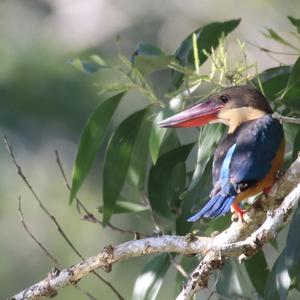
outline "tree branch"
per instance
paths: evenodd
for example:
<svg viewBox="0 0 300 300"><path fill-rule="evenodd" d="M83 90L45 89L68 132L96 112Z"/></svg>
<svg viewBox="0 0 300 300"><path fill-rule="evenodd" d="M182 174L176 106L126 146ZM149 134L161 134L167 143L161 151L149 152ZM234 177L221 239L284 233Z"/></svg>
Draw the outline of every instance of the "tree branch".
<svg viewBox="0 0 300 300"><path fill-rule="evenodd" d="M55 225L58 231L65 241L76 254L79 258L83 260L85 259L83 256L71 241L53 214L50 213L50 212L39 197L23 172L21 167L18 163L15 157L13 149L9 143L5 135L4 137L4 143L10 156L13 163L17 169L18 174L21 178L32 194L37 202L40 208ZM94 275L111 289L117 296L119 300L124 300L124 299L112 284L99 275L96 271L91 271ZM50 296L52 297L55 295L53 294ZM55 270L57 270L56 267Z"/></svg>
<svg viewBox="0 0 300 300"><path fill-rule="evenodd" d="M199 265L191 274L177 300L190 299L198 289L206 287L210 275L216 270L221 268L227 258L231 256L239 257L240 261L255 254L266 243L272 238L276 236L280 229L288 222L288 218L294 208L297 204L300 198L300 157L292 165L282 178L281 177L273 187L267 197L262 194L245 216L247 224L242 224L239 222L232 223L230 227L213 238L207 237L174 236L166 235L125 242L114 247L110 246L106 246L100 253L85 260L69 268L59 271L57 270L50 272L46 278L21 292L11 298L16 300L23 299L35 299L42 296L49 297L56 294L59 289L69 285L73 285L89 273L99 268L110 270L113 263L120 262L135 257L157 253L170 252L186 255L193 254L202 254L203 258Z"/></svg>
<svg viewBox="0 0 300 300"><path fill-rule="evenodd" d="M282 122L294 124L300 124L300 120L299 118L289 117L283 116L275 112L274 114L273 112L273 117L276 118Z"/></svg>

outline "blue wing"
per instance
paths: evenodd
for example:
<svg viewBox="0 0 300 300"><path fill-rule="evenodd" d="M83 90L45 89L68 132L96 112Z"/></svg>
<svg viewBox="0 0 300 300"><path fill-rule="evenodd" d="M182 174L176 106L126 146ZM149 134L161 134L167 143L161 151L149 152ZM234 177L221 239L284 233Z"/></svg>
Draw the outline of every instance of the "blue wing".
<svg viewBox="0 0 300 300"><path fill-rule="evenodd" d="M195 215L187 220L191 222L197 221L200 217L213 218L226 214L229 210L237 195L237 186L242 183L247 183L251 186L266 176L271 167L272 161L275 157L284 137L282 126L277 119L273 119L271 115L267 115L257 120L246 122L248 124L243 124L235 133L236 136L230 136L231 141L236 141L230 147L222 161L222 165L218 166L218 179L215 183L215 186L212 197L206 205ZM226 139L223 143L226 144Z"/></svg>
<svg viewBox="0 0 300 300"><path fill-rule="evenodd" d="M230 207L234 200L237 194L229 180L230 174L230 164L232 160L233 154L235 152L236 144L234 144L228 151L224 159L220 172L220 180L219 178L220 185L220 189L218 193L212 197L210 201L195 215L188 219L188 222L194 222L202 217L207 218L212 218L220 216L225 214L229 211Z"/></svg>
<svg viewBox="0 0 300 300"><path fill-rule="evenodd" d="M254 124L256 126L250 126L244 130L238 135L236 149L230 164L230 181L237 184L245 182L257 182L266 176L271 167L272 162L276 155L279 148L282 143L284 135L282 127L279 121L270 115L266 115L266 116L257 120Z"/></svg>

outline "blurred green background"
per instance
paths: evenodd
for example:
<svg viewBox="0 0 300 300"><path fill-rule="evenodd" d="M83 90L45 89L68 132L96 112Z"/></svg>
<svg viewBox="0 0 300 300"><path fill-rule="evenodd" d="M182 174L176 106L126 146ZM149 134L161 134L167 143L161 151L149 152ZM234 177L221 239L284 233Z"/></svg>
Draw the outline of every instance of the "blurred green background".
<svg viewBox="0 0 300 300"><path fill-rule="evenodd" d="M118 0L11 0L7 1L1 0L0 5L0 117L1 133L7 136L28 179L48 208L55 216L71 239L84 256L94 255L107 244L114 244L131 239L130 235L118 233L81 220L74 206L68 206L68 193L55 162L54 149L59 151L69 178L81 129L90 112L101 99L98 95L97 80L92 76L84 76L65 62L70 58L87 56L96 53L107 59L113 59L117 52L115 40L117 35L121 36L120 44L125 54L130 55L140 39L157 45L167 53L173 53L178 45L190 32L206 23L242 17L242 23L231 36L232 42L237 38L280 51L281 46L265 38L260 32L267 26L286 35L291 27L286 17L300 11L300 1L257 1L211 0L207 1L189 0L150 1ZM1 196L0 217L0 297L5 298L46 276L53 264L25 233L18 216L18 197L22 196L22 205L26 222L35 235L60 262L62 266L68 266L80 261L61 238L53 224L44 215L18 176L2 142L0 155L2 175L0 179ZM101 273L106 279L110 280L126 299L131 298L135 280L148 258L137 258L114 266L110 274ZM100 159L79 194L82 201L97 215L96 207L100 205ZM126 228L150 233L153 226L141 216L114 216L112 222ZM113 293L91 274L82 281L81 286L92 293L98 299L115 299ZM248 60L257 61L259 70L274 66L274 60L251 45L247 45ZM173 299L175 294L174 280L175 269L171 268L157 299ZM126 116L126 110L140 105L145 100L135 92L129 102L118 110L117 119ZM67 288L60 292L56 299L86 299L84 295L75 289ZM281 61L285 63L294 63L294 57L282 56Z"/></svg>

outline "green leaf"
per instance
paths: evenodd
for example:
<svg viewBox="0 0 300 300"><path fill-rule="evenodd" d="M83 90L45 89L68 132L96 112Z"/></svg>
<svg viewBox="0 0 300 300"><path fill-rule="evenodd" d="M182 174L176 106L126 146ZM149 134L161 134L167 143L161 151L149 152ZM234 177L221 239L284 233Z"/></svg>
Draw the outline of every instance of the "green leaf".
<svg viewBox="0 0 300 300"><path fill-rule="evenodd" d="M174 200L179 193L182 192L181 188L185 185L185 181L180 183L174 178L173 173L176 167L179 163L184 163L188 156L194 144L189 144L177 148L166 153L160 156L156 164L151 168L149 176L148 185L148 191L149 199L153 213L157 220L162 220L165 227L169 227L172 228L175 217L171 211L171 207L174 203ZM178 178L182 181L182 177L177 174ZM181 172L185 171L185 169L180 169Z"/></svg>
<svg viewBox="0 0 300 300"><path fill-rule="evenodd" d="M172 56L165 54L162 50L155 46L149 43L144 42L140 42L137 47L137 48L132 57L132 61L135 67L140 71L142 75L146 76L156 71L161 70L167 68L172 58Z"/></svg>
<svg viewBox="0 0 300 300"><path fill-rule="evenodd" d="M290 224L287 241L285 253L286 255L286 260L285 260L288 271L289 274L291 279L295 278L298 283L300 280L300 242L298 236L299 238L300 232L300 211L299 207L296 211Z"/></svg>
<svg viewBox="0 0 300 300"><path fill-rule="evenodd" d="M291 281L286 267L286 254L285 250L284 250L277 259L268 277L264 293L264 300L285 300L287 297L290 284Z"/></svg>
<svg viewBox="0 0 300 300"><path fill-rule="evenodd" d="M103 226L107 225L115 209L116 203L122 188L125 181L131 159L134 146L140 126L147 110L146 108L131 115L121 123L111 137L107 148L105 158L103 170Z"/></svg>
<svg viewBox="0 0 300 300"><path fill-rule="evenodd" d="M279 66L281 67L276 67L265 70L254 78L252 82L256 87L256 88L260 90L260 83L261 83L263 90L261 90L261 91L267 99L271 101L276 99L276 98L285 89L291 72L292 68L291 66Z"/></svg>
<svg viewBox="0 0 300 300"><path fill-rule="evenodd" d="M283 126L286 140L288 145L287 150L285 154L284 167L283 166L284 169L289 167L291 163L295 160L297 153L297 151L300 147L298 138L296 139L297 136L300 129L300 126L296 124L284 123L283 122Z"/></svg>
<svg viewBox="0 0 300 300"><path fill-rule="evenodd" d="M159 154L161 155L181 146L181 144L178 138L176 130L168 130L170 131L167 135L162 144L160 148Z"/></svg>
<svg viewBox="0 0 300 300"><path fill-rule="evenodd" d="M298 49L295 47L290 43L282 37L276 32L272 29L270 28L266 28L267 32L265 33L263 33L265 37L272 39L285 46L287 46L296 50Z"/></svg>
<svg viewBox="0 0 300 300"><path fill-rule="evenodd" d="M209 200L209 196L212 186L211 174L212 166L212 160L211 158L207 165L205 166L203 174L200 180L196 186L191 190L187 193L181 195L182 202L181 211L181 215L178 216L176 220L176 234L181 235L187 234L192 227L193 223L187 221L187 219L193 215L197 211L198 211L203 204ZM225 218L220 218L217 220L222 219L221 222ZM212 220L210 220L211 225Z"/></svg>
<svg viewBox="0 0 300 300"><path fill-rule="evenodd" d="M134 287L133 296L132 300L155 300L162 284L163 283L163 279L166 273L170 266L170 259L168 254L159 254L147 263L142 272L136 280Z"/></svg>
<svg viewBox="0 0 300 300"><path fill-rule="evenodd" d="M292 69L286 88L285 92L283 96L283 102L288 106L293 109L300 111L300 103L299 99L300 91L300 56L295 63Z"/></svg>
<svg viewBox="0 0 300 300"><path fill-rule="evenodd" d="M132 155L129 168L126 182L127 182L133 192L137 196L133 198L139 198L140 200L141 194L142 189L143 191L147 170L149 166L149 143L150 133L152 126L151 122L149 121L149 117L151 110L149 109L146 114L141 125L137 136Z"/></svg>
<svg viewBox="0 0 300 300"><path fill-rule="evenodd" d="M297 19L291 16L288 16L288 18L292 24L293 25L296 27L298 33L300 33L300 19Z"/></svg>
<svg viewBox="0 0 300 300"><path fill-rule="evenodd" d="M227 228L232 224L231 215L229 212L228 214L219 218L215 218L207 221L207 226L205 230L205 235L208 236L212 235L213 233L217 231L220 232ZM208 195L206 199L208 202ZM211 190L212 189L208 190L211 191ZM202 201L201 203L203 203ZM202 205L203 207L203 204Z"/></svg>
<svg viewBox="0 0 300 300"><path fill-rule="evenodd" d="M89 171L92 164L103 141L105 134L107 128L110 120L120 101L125 93L121 93L109 98L104 102L98 105L90 116L85 125L82 132L72 174L72 185L69 199L71 203L79 189Z"/></svg>
<svg viewBox="0 0 300 300"><path fill-rule="evenodd" d="M223 131L222 125L212 124L200 128L200 131L198 141L198 150L196 166L189 186L186 192L181 195L182 200L182 215L177 218L176 225L176 234L186 234L190 229L193 223L188 223L186 220L208 200L212 185L211 182L212 157L216 146L221 138ZM227 224L226 220L222 218L215 222L223 224L223 220Z"/></svg>
<svg viewBox="0 0 300 300"><path fill-rule="evenodd" d="M189 256L183 256L180 262L180 266L185 270L187 274L190 274L195 267L199 262L199 260L197 256L187 257ZM176 272L176 279L175 292L176 296L181 292L183 285L187 280L180 272Z"/></svg>
<svg viewBox="0 0 300 300"><path fill-rule="evenodd" d="M253 289L250 282L247 279L245 271L242 265L238 265L236 261L231 259L226 262L224 266L220 272L219 277L216 288L217 292L221 295L220 299L224 298L221 296L224 296L232 299L236 299L242 297L240 296L247 298L252 299L251 296L253 296Z"/></svg>
<svg viewBox="0 0 300 300"><path fill-rule="evenodd" d="M74 58L76 59L70 59L66 62L69 64L73 66L80 71L88 75L90 75L98 71L103 68L108 68L108 66L104 64L100 64L99 62L103 62L104 63L103 61L98 59L96 63L96 61L92 61L82 60L78 58Z"/></svg>
<svg viewBox="0 0 300 300"><path fill-rule="evenodd" d="M219 142L224 131L224 126L217 124L212 124L204 127L200 127L198 142L198 151L196 167L189 187L188 192L194 189L198 185L207 164L211 158L213 154L215 149Z"/></svg>
<svg viewBox="0 0 300 300"><path fill-rule="evenodd" d="M168 117L169 117L177 112L180 108L182 104L182 100L179 98L174 98L169 102L168 106L164 108L158 113L153 122L153 125L151 130L149 144L151 157L154 164L155 164L158 158L160 150L161 147L164 139L168 131L168 129L166 128L162 128L157 125L156 124Z"/></svg>
<svg viewBox="0 0 300 300"><path fill-rule="evenodd" d="M113 212L114 214L127 213L136 213L143 212L148 210L148 208L143 205L140 204L127 201L118 201L115 206L114 212ZM97 210L101 213L103 213L103 208L102 206Z"/></svg>
<svg viewBox="0 0 300 300"><path fill-rule="evenodd" d="M204 63L208 59L205 53L211 54L212 49L218 48L219 40L222 36L222 35L226 36L236 28L239 24L241 19L236 19L223 22L214 22L199 28L190 34L181 44L178 48L175 53L175 58L179 61L181 65L189 67L194 67L193 39L193 34L195 34L197 38L197 44L199 55L200 65ZM179 87L183 82L183 74L177 72L173 72L173 77L172 82L175 89Z"/></svg>
<svg viewBox="0 0 300 300"><path fill-rule="evenodd" d="M264 291L269 273L268 267L263 251L260 251L252 257L246 260L245 262L245 266L252 283L258 293L263 297L264 295ZM259 271L258 273L258 269L259 267Z"/></svg>
<svg viewBox="0 0 300 300"><path fill-rule="evenodd" d="M293 161L297 158L300 150L300 127L298 124L298 130L295 138L294 141L293 145L292 160Z"/></svg>

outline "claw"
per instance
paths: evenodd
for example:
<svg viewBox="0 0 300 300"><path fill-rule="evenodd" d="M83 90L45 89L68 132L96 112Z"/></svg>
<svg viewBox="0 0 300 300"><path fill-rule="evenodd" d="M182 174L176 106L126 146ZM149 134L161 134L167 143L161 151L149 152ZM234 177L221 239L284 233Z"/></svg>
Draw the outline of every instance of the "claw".
<svg viewBox="0 0 300 300"><path fill-rule="evenodd" d="M247 224L247 223L244 219L244 215L246 212L246 210L242 210L238 205L238 204L235 203L231 205L231 211L233 212L235 216L235 220L237 219L239 221L243 224Z"/></svg>

